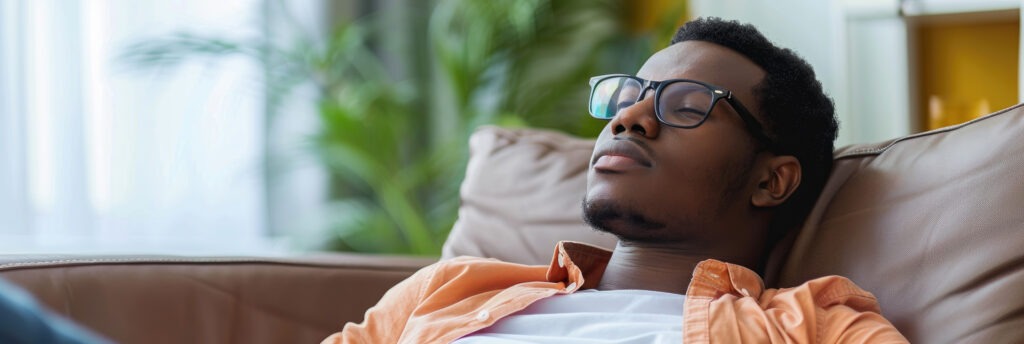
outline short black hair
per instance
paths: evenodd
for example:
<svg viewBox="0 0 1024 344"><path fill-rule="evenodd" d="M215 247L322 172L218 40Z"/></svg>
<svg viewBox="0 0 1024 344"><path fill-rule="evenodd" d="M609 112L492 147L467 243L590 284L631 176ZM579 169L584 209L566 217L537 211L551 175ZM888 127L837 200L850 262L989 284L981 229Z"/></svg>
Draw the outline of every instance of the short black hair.
<svg viewBox="0 0 1024 344"><path fill-rule="evenodd" d="M765 77L754 89L760 116L768 135L774 142L772 149L776 154L791 155L798 159L802 168L802 181L791 197L776 210L768 237L768 244L773 245L791 231L801 225L816 201L831 171L834 145L838 127L833 102L824 92L811 66L792 50L776 46L751 25L710 17L693 20L680 27L672 39L671 44L687 41L705 41L729 48L745 56L765 71Z"/></svg>

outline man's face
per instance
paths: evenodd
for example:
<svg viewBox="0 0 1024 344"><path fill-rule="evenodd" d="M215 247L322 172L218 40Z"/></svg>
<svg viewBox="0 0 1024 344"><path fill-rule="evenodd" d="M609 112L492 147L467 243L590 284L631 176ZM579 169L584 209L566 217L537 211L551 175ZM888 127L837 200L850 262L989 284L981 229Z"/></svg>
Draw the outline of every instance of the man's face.
<svg viewBox="0 0 1024 344"><path fill-rule="evenodd" d="M584 206L585 217L595 228L615 234L622 240L665 243L686 242L693 244L722 240L743 233L741 228L726 228L736 216L749 215L751 193L757 184L751 177L750 171L755 161L757 144L734 109L724 100L719 101L704 123L696 128L688 129L669 127L657 121L652 89L643 100L619 112L602 131L597 141L588 174L588 189ZM686 41L671 46L650 57L636 75L640 78L657 81L669 79L693 79L726 88L760 120L753 89L764 77L764 71L739 53L716 44L700 41Z"/></svg>

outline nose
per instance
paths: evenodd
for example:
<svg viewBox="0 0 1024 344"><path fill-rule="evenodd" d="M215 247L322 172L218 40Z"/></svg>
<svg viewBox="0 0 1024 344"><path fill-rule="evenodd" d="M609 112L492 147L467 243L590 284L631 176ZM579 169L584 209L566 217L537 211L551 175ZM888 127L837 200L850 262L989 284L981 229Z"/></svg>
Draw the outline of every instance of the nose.
<svg viewBox="0 0 1024 344"><path fill-rule="evenodd" d="M629 131L650 139L656 138L660 129L660 125L655 112L653 91L648 90L646 95L641 97L635 104L620 110L616 116L612 118L608 125L613 135L618 135Z"/></svg>

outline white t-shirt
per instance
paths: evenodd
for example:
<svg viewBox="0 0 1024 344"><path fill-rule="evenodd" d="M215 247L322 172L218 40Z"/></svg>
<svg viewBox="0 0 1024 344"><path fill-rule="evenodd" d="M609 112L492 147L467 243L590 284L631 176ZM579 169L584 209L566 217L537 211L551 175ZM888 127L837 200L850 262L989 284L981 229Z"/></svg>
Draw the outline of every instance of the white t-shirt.
<svg viewBox="0 0 1024 344"><path fill-rule="evenodd" d="M453 344L471 344L556 343L560 344L577 343L634 343L638 344L663 343L682 343L682 323L685 295L645 290L616 290L610 291L582 290L572 294L558 295L540 300L522 310L499 320L491 326L456 340Z"/></svg>

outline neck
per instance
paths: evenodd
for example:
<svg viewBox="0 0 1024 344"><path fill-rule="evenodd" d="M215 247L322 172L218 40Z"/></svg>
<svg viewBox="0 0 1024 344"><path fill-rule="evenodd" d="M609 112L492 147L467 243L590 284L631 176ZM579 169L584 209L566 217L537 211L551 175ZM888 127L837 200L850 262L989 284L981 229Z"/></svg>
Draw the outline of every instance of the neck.
<svg viewBox="0 0 1024 344"><path fill-rule="evenodd" d="M619 241L605 271L597 287L600 290L638 289L685 294L694 269L699 262L709 257L695 254L675 248Z"/></svg>
<svg viewBox="0 0 1024 344"><path fill-rule="evenodd" d="M597 287L600 290L636 289L685 294L689 285L694 269L701 261L709 259L716 259L735 264L751 267L754 262L749 256L730 254L719 254L697 250L664 245L629 242L620 240L612 254L606 269Z"/></svg>

